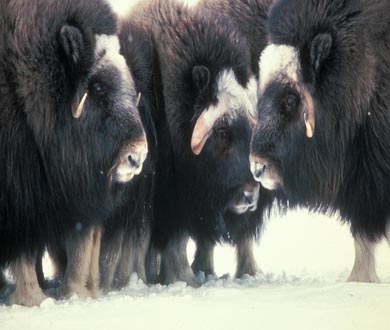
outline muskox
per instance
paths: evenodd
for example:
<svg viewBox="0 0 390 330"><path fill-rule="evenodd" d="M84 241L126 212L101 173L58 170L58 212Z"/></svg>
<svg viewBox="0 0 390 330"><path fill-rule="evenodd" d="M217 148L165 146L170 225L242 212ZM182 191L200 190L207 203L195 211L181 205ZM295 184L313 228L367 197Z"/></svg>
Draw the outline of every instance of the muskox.
<svg viewBox="0 0 390 330"><path fill-rule="evenodd" d="M157 98L158 91L155 87L155 79L158 72L155 68L156 55L150 33L139 27L130 20L121 21L119 35L121 51L133 76L136 90L140 96L139 105L140 114L146 133L148 144L148 156L145 161L141 174L132 181L123 195L123 206L117 209L110 219L104 223L100 259L100 286L105 292L113 288L119 289L127 285L131 274L135 273L146 283L145 261L148 250L153 220L154 174L158 141L156 135L155 125L158 121Z"/></svg>
<svg viewBox="0 0 390 330"><path fill-rule="evenodd" d="M293 206L299 205L322 211L339 211L341 218L351 224L351 230L355 240L355 265L348 280L353 281L376 282L374 251L375 244L388 230L390 211L390 137L388 128L390 123L390 24L389 17L390 3L386 0L365 1L303 0L280 0L273 5L269 13L267 29L269 44L261 56L258 113L258 119L252 140L251 165L254 176L267 189L282 189Z"/></svg>
<svg viewBox="0 0 390 330"><path fill-rule="evenodd" d="M35 270L35 257L48 245L56 245L59 240L86 235L91 232L91 227L106 219L121 200L122 186L141 170L147 149L145 135L136 105L137 96L134 87L134 83L124 59L119 53L119 42L116 36L117 22L108 4L100 0L56 1L49 6L46 1L19 1L8 0L0 2L0 150L3 158L0 167L0 268L10 264L16 283L16 289L9 302L28 306L38 304L45 297L38 285ZM69 293L78 291L84 283L75 282L70 275L66 284ZM75 257L73 268L81 271L90 265L83 262L79 265L80 255L68 255L69 259ZM84 253L92 257L94 244L88 242Z"/></svg>
<svg viewBox="0 0 390 330"><path fill-rule="evenodd" d="M151 36L156 58L153 62L153 82L155 93L156 110L153 119L155 124L157 144L153 193L153 216L150 248L147 263L147 281L154 281L159 271L159 282L170 283L180 280L194 286L199 285L187 260L186 247L190 235L196 240L199 248L193 265L194 269L213 272L212 248L220 239L233 240L239 244L239 263L242 273L254 273L256 268L251 249L252 236L262 221L263 204L258 206L259 186L254 180L249 167L249 148L257 89L257 82L252 72L249 48L245 39L228 19L210 10L192 9L172 1L157 0L143 3L132 9L126 21ZM161 268L156 267L156 254L161 256ZM126 43L126 34L120 37Z"/></svg>

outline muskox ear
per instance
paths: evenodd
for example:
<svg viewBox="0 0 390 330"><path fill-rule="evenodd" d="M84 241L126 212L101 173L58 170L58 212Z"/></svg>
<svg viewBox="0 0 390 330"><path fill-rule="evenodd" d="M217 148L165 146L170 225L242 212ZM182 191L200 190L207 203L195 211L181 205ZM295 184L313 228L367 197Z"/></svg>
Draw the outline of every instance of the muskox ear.
<svg viewBox="0 0 390 330"><path fill-rule="evenodd" d="M332 38L330 34L326 33L321 33L323 34L319 34L312 40L310 53L311 57L311 61L313 66L315 76L317 74L325 59L326 60L327 59L330 53L332 45Z"/></svg>
<svg viewBox="0 0 390 330"><path fill-rule="evenodd" d="M81 31L77 27L69 25L64 25L61 29L59 35L59 41L66 56L68 62L72 67L76 66L79 62L82 54L83 48L83 36Z"/></svg>
<svg viewBox="0 0 390 330"><path fill-rule="evenodd" d="M197 65L196 67L195 65L192 71L192 78L195 86L198 92L201 93L208 87L210 80L210 72L208 68L206 67L201 65Z"/></svg>

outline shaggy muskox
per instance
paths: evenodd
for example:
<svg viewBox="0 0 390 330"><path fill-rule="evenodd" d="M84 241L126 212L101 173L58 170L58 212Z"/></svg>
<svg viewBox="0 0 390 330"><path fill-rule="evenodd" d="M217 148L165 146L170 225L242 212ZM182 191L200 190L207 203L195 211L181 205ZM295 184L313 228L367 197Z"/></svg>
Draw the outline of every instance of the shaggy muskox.
<svg viewBox="0 0 390 330"><path fill-rule="evenodd" d="M273 0L203 0L196 5L201 10L211 10L225 16L240 32L242 36L246 38L250 50L251 66L252 71L258 79L259 73L259 62L260 56L267 44L266 25L267 12ZM262 190L262 199L260 203L261 208L255 213L247 213L242 216L234 216L234 212L227 212L224 217L225 221L224 227L226 227L223 231L229 235L223 240L237 245L237 256L238 262L236 276L239 277L245 274L253 275L258 271L252 255L250 246L252 243L250 237L256 238L261 231L263 222L262 215L264 208L269 206L272 199L272 195ZM195 271L203 270L206 274L211 272L210 262L211 258L201 257L204 256L212 256L212 249L215 244L216 238L202 238L197 244L197 249L194 262L192 266ZM242 142L246 144L245 138ZM242 245L247 246L242 249Z"/></svg>
<svg viewBox="0 0 390 330"><path fill-rule="evenodd" d="M151 35L157 60L153 63L156 111L154 115L157 143L153 212L151 247L148 259L148 281L154 281L159 270L159 280L166 283L182 280L193 286L199 285L188 263L186 252L188 237L192 236L197 242L199 247L193 269L213 272L212 249L216 242L224 238L233 239L239 244L239 264L243 273L254 273L256 268L251 249L252 233L261 221L263 206L258 207L259 186L253 179L249 165L249 146L252 126L251 121L256 100L257 83L251 70L249 48L244 38L226 18L210 10L194 10L172 1L158 0L144 3L132 9L127 21ZM161 270L154 269L156 254L161 255ZM236 233L230 233L228 229L234 229ZM126 41L126 36L122 35L121 39Z"/></svg>
<svg viewBox="0 0 390 330"><path fill-rule="evenodd" d="M133 179L132 183L125 189L127 190L123 195L124 205L116 211L114 215L104 224L103 231L100 260L100 270L101 274L100 285L105 292L113 288L119 289L127 285L131 274L136 273L146 284L145 260L149 245L151 227L153 219L153 202L154 172L156 159L157 141L155 129L155 125L158 121L156 90L155 86L156 64L155 50L149 33L130 21L122 21L120 31L118 35L121 46L121 51L133 76L136 90L141 96L139 106L140 114L146 132L149 152L140 175Z"/></svg>
<svg viewBox="0 0 390 330"><path fill-rule="evenodd" d="M390 22L389 18L390 2L386 0L363 1L347 0L280 0L273 5L268 16L268 37L270 43L261 56L258 113L258 120L252 140L251 165L255 178L269 189L282 189L289 199L292 206L301 205L320 211L339 211L342 219L350 223L355 242L355 265L348 280L374 282L378 280L375 269L374 249L376 241L385 235L390 215L390 136L389 132L390 118Z"/></svg>
<svg viewBox="0 0 390 330"><path fill-rule="evenodd" d="M89 259L79 255L68 255L76 272L84 270L92 256L98 233L89 227L105 220L120 201L121 187L140 171L146 155L147 145L144 132L136 105L137 97L132 79L125 61L119 53L116 18L107 4L99 0L55 1L49 6L46 1L21 1L5 0L0 3L0 147L2 157L0 174L0 266L10 265L16 280L16 289L9 302L28 306L38 304L45 297L38 285L35 270L36 255L47 245L56 245L58 240L95 233L87 243L84 255L90 254ZM85 283L75 282L71 275L65 285L68 293L77 292Z"/></svg>

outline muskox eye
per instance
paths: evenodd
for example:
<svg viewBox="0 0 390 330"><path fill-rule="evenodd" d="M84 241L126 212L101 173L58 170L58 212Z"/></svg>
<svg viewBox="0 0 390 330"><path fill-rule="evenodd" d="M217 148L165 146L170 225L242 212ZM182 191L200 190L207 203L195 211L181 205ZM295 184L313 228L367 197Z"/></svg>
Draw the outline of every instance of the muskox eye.
<svg viewBox="0 0 390 330"><path fill-rule="evenodd" d="M92 87L95 93L100 96L105 94L106 93L106 89L104 85L101 83L97 82L93 84Z"/></svg>
<svg viewBox="0 0 390 330"><path fill-rule="evenodd" d="M231 134L228 129L223 128L216 130L216 135L219 141L225 144L225 145L230 144L232 137L231 138Z"/></svg>
<svg viewBox="0 0 390 330"><path fill-rule="evenodd" d="M298 107L299 103L299 97L295 94L289 94L285 97L284 102L284 111L285 109L286 113L290 113L292 112Z"/></svg>

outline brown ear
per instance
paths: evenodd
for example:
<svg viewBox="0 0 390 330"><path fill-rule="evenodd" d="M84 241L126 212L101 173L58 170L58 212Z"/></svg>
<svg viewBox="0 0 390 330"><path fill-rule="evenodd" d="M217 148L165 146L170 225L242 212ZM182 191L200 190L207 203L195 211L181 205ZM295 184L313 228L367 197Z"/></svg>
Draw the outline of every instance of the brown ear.
<svg viewBox="0 0 390 330"><path fill-rule="evenodd" d="M311 95L308 91L304 90L303 94L306 102L306 110L304 114L304 118L306 130L306 136L311 139L314 135L315 127L315 115L314 104L313 99Z"/></svg>

